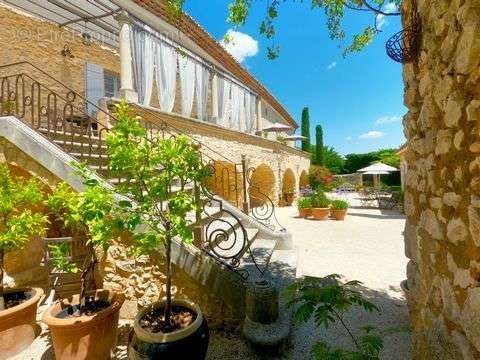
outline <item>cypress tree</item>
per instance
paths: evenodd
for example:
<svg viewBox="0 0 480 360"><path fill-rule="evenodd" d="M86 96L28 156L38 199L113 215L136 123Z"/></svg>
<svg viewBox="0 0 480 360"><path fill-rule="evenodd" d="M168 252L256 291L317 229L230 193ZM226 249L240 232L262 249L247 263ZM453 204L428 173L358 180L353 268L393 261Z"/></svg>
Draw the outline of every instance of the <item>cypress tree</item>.
<svg viewBox="0 0 480 360"><path fill-rule="evenodd" d="M325 166L324 155L323 134L323 130L321 125L317 125L316 128L316 138L315 155L315 159L317 164L321 166Z"/></svg>
<svg viewBox="0 0 480 360"><path fill-rule="evenodd" d="M310 138L310 126L309 115L309 111L308 107L304 107L302 111L301 131L301 135L306 137L307 139L303 141L302 142L302 150L306 152L310 152L311 139Z"/></svg>

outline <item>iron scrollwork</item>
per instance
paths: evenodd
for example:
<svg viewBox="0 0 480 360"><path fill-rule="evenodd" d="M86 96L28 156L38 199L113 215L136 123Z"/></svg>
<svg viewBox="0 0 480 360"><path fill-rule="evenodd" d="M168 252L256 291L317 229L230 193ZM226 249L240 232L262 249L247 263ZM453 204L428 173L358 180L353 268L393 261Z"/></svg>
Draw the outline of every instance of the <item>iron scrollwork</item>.
<svg viewBox="0 0 480 360"><path fill-rule="evenodd" d="M249 168L246 173L246 178L248 185L248 194L250 201L250 211L249 215L251 216L273 231L285 232L286 230L279 222L275 213L275 205L272 199L262 191L260 187L252 182L252 176L256 168Z"/></svg>

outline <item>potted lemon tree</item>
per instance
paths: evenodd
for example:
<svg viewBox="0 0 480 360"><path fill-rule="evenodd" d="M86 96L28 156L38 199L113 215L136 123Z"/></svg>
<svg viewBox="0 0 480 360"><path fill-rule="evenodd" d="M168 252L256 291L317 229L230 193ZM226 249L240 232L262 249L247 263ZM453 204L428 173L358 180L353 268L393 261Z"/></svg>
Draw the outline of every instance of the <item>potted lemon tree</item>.
<svg viewBox="0 0 480 360"><path fill-rule="evenodd" d="M35 338L36 316L38 302L43 294L43 290L39 288L22 288L4 289L5 259L8 252L20 250L24 248L33 236L43 236L48 222L47 218L39 208L44 199L44 194L38 181L34 177L27 180L21 177L16 177L11 174L7 164L0 164L0 171L0 340L0 354L7 358L16 354L28 347Z"/></svg>
<svg viewBox="0 0 480 360"><path fill-rule="evenodd" d="M56 269L67 272L74 272L81 271L81 282L79 295L58 301L44 313L43 320L49 327L55 353L56 359L105 359L110 358L111 351L116 343L119 312L124 300L123 295L110 290L97 289L97 285L100 281L97 274L98 256L101 251L107 251L112 239L121 228L117 226L118 221L116 217L118 205L112 192L102 186L94 179L89 179L85 184L85 190L81 192L76 192L65 183L60 183L46 201L51 212L55 217L57 222L62 223L66 231L76 234L84 234L87 238L86 245L88 252L81 270L66 256L69 252L67 243L50 244L53 264Z"/></svg>
<svg viewBox="0 0 480 360"><path fill-rule="evenodd" d="M107 139L107 150L111 159L110 166L113 172L121 175L124 180L118 187L118 191L128 199L121 203L123 210L122 223L125 229L133 233L133 254L158 254L163 248L165 256L165 297L146 307L138 313L134 321L134 333L129 342L128 351L129 359L203 359L206 354L209 338L206 320L199 306L186 300L172 297L172 245L174 238L187 243L193 241L192 226L195 220L187 215L197 209L195 196L187 189L187 185L201 184L209 175L207 169L203 166L201 156L196 148L185 135L166 138L148 138L146 130L139 124L139 119L130 115L128 106L124 103L120 103L117 108L118 125L112 129ZM174 185L179 186L178 191L170 191Z"/></svg>

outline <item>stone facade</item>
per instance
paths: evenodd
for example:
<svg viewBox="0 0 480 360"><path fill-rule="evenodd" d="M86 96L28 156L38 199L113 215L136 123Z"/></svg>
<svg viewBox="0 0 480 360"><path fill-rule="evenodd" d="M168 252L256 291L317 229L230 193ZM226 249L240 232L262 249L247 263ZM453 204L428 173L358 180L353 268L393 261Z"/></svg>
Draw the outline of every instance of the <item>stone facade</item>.
<svg viewBox="0 0 480 360"><path fill-rule="evenodd" d="M404 179L406 188L405 209L407 217L405 232L406 255L410 260L407 271L409 292L408 296L416 359L480 359L480 164L479 160L480 102L480 2L476 0L439 0L433 1L417 0L422 26L421 52L418 61L404 65L405 103L410 110L404 119L405 134L409 143L404 155L408 170ZM413 0L405 0L404 5L405 22L409 21Z"/></svg>
<svg viewBox="0 0 480 360"><path fill-rule="evenodd" d="M0 25L0 41L2 45L2 57L0 61L0 76L21 70L65 97L66 89L26 64L20 67L2 69L1 65L27 61L35 65L40 65L42 70L56 78L79 93L85 96L85 69L87 61L96 64L113 73L120 73L120 59L116 50L95 43L85 44L80 36L55 25L10 8L0 4L0 17L3 21ZM310 160L307 154L292 148L293 142L284 145L276 141L276 133L264 134L267 138L243 133L196 120L196 104L194 100L192 118L186 118L166 113L165 118L174 119L176 125L186 132L193 135L202 143L233 161L240 162L242 153L249 159L249 166L256 167L263 163L270 166L275 176L275 187L274 192L277 202L285 172L290 168L295 176L297 190L301 172L308 171ZM269 105L262 101L262 118L256 123L260 129L278 122L285 122L280 115ZM180 81L177 81L177 91L173 113L180 113ZM66 45L70 48L74 57L65 57L61 53ZM212 97L210 93L207 105L207 112L211 114ZM156 96L152 95L151 106L157 108L158 102ZM98 122L104 123L99 114ZM155 84L152 94L156 94ZM145 120L151 120L146 114Z"/></svg>
<svg viewBox="0 0 480 360"><path fill-rule="evenodd" d="M240 164L242 159L242 155L246 155L247 163L247 168L258 168L261 164L269 167L274 177L273 186L270 193L274 195L273 199L276 204L279 199L285 175L289 169L293 172L295 178L294 189L297 194L300 184L301 173L308 173L310 165L310 155L306 153L281 143L258 136L234 131L212 124L199 122L194 119L189 119L176 115L154 110L148 110L137 107L133 111L144 119L157 124L165 122L184 133L188 134L206 146L202 148L202 152L212 159ZM269 178L264 180L268 182Z"/></svg>

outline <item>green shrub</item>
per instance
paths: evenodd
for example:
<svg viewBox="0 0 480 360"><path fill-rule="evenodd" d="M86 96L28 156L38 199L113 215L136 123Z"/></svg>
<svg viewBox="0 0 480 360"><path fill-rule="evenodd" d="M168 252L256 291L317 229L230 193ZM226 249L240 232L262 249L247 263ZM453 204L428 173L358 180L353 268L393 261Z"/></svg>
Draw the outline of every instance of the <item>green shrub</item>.
<svg viewBox="0 0 480 360"><path fill-rule="evenodd" d="M312 207L317 208L328 208L330 205L331 201L327 198L323 192L317 192L317 193L312 199Z"/></svg>
<svg viewBox="0 0 480 360"><path fill-rule="evenodd" d="M48 222L47 217L40 211L34 209L42 204L44 199L44 194L41 189L41 184L34 177L27 180L21 177L16 177L10 173L9 167L5 164L0 164L0 311L5 309L3 281L5 270L5 256L9 252L23 249L28 243L33 236L44 236Z"/></svg>
<svg viewBox="0 0 480 360"><path fill-rule="evenodd" d="M348 209L349 205L346 201L340 200L333 200L331 203L332 209L337 210L344 210Z"/></svg>
<svg viewBox="0 0 480 360"><path fill-rule="evenodd" d="M310 197L300 197L297 202L297 205L298 209L304 209L311 208L312 204L312 198Z"/></svg>

